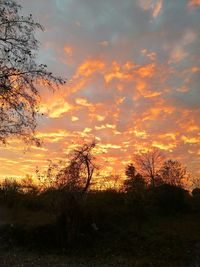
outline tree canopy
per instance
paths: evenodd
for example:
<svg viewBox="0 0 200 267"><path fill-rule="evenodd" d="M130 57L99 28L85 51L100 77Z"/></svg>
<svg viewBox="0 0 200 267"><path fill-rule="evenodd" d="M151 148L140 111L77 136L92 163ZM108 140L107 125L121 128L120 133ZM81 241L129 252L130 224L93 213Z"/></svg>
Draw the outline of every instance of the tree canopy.
<svg viewBox="0 0 200 267"><path fill-rule="evenodd" d="M135 156L135 161L138 168L140 172L149 182L152 186L153 187L155 187L157 178L158 178L159 171L162 165L164 158L164 156L159 149L155 149L155 148L145 153L140 153Z"/></svg>
<svg viewBox="0 0 200 267"><path fill-rule="evenodd" d="M184 179L186 180L187 178L187 172L186 167L182 166L182 165L179 161L175 160L169 160L165 161L160 171L160 175L161 175L163 181L168 184L176 186L182 187Z"/></svg>
<svg viewBox="0 0 200 267"><path fill-rule="evenodd" d="M21 16L20 13L21 6L12 0L1 0L0 3L0 142L5 143L9 137L16 136L20 136L27 142L33 141L38 144L38 140L35 138L34 133L37 123L36 122L36 114L38 113L39 95L39 86L52 87L57 86L65 82L61 77L57 77L47 70L47 66L44 64L39 64L36 62L36 58L39 46L39 42L35 37L35 32L38 30L43 30L43 27L33 19L31 14L28 16Z"/></svg>

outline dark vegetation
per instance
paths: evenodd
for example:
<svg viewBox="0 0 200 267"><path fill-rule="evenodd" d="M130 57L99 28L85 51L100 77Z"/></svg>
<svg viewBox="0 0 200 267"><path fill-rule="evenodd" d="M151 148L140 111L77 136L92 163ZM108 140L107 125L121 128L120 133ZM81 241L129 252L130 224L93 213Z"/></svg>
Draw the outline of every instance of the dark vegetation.
<svg viewBox="0 0 200 267"><path fill-rule="evenodd" d="M46 174L41 174L37 171L38 179L42 182L36 186L31 179L27 178L20 182L13 180L6 180L1 183L0 196L1 218L5 218L0 227L1 251L11 251L16 248L20 248L27 253L34 251L39 253L60 254L72 257L86 257L98 258L121 257L127 260L126 267L131 262L135 264L142 259L141 266L146 266L146 262L153 264L148 266L193 266L199 262L200 244L200 189L196 188L190 193L181 186L186 170L178 161L164 161L160 168L154 174L153 182L151 176L138 173L133 164L129 164L125 170L126 178L121 188L114 188L107 190L96 191L92 181L97 168L93 154L95 143L81 145L70 155L67 163L58 165L50 164ZM140 159L149 157L149 163L158 164L157 160L151 157L159 152L154 150L140 155Z"/></svg>

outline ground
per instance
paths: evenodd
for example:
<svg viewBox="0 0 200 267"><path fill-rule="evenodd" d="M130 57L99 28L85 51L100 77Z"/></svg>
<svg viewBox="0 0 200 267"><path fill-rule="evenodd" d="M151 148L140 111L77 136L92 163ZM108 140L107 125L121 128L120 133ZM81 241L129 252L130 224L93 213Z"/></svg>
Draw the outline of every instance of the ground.
<svg viewBox="0 0 200 267"><path fill-rule="evenodd" d="M197 261L184 263L178 262L174 259L172 262L170 258L167 262L160 260L139 259L128 257L127 258L119 255L112 255L105 257L98 256L90 257L79 257L63 255L53 254L40 254L33 252L28 252L22 251L18 250L13 250L8 252L4 252L0 251L0 266L3 267L180 267L200 267L200 260L198 263Z"/></svg>

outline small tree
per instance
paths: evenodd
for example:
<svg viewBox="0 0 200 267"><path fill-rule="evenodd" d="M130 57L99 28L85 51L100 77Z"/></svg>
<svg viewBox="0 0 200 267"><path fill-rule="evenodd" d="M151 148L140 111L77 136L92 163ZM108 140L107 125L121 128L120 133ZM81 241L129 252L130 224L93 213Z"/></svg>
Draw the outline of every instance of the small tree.
<svg viewBox="0 0 200 267"><path fill-rule="evenodd" d="M132 163L130 164L129 164L126 166L125 173L128 179L129 178L130 179L135 177L136 171L136 170Z"/></svg>
<svg viewBox="0 0 200 267"><path fill-rule="evenodd" d="M12 207L18 204L19 198L22 192L22 188L19 182L16 180L12 178L6 178L6 179L2 181L0 187L3 194L3 198L4 204L9 205L7 206Z"/></svg>
<svg viewBox="0 0 200 267"><path fill-rule="evenodd" d="M37 144L39 144L38 139L35 138L34 133L36 126L36 115L38 111L39 93L37 85L40 85L52 87L64 83L63 79L55 76L47 70L47 66L43 64L37 64L36 59L39 43L35 36L35 30L43 30L43 27L38 23L33 20L32 15L26 16L22 16L18 13L22 7L12 0L1 0L0 3L0 142L5 143L8 138L14 136L20 136L27 142L33 141Z"/></svg>
<svg viewBox="0 0 200 267"><path fill-rule="evenodd" d="M126 173L127 178L124 182L124 188L126 192L134 192L136 193L143 192L145 187L145 183L144 179L141 174L137 173L135 167L134 168L133 164L128 164L125 170L125 175Z"/></svg>

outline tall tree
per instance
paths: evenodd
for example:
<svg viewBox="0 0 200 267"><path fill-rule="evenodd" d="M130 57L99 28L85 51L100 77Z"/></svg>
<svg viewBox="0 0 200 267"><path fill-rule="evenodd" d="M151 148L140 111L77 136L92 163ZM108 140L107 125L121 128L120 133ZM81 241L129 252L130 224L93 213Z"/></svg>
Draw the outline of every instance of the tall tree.
<svg viewBox="0 0 200 267"><path fill-rule="evenodd" d="M14 136L20 136L27 142L34 141L38 143L34 135L34 133L36 126L36 115L38 111L39 95L38 86L42 86L52 87L57 86L65 82L62 78L54 76L52 73L47 70L47 65L36 63L36 57L39 46L39 42L35 37L36 30L43 30L43 27L37 22L35 22L31 15L27 16L22 16L19 14L21 7L13 0L1 0L0 3L0 142L5 143L8 138Z"/></svg>
<svg viewBox="0 0 200 267"><path fill-rule="evenodd" d="M141 153L136 155L135 158L135 162L139 170L143 177L145 177L150 184L154 187L156 186L156 181L159 176L159 171L162 165L164 159L164 155L162 154L160 150L154 148L154 149L151 150L145 153Z"/></svg>

